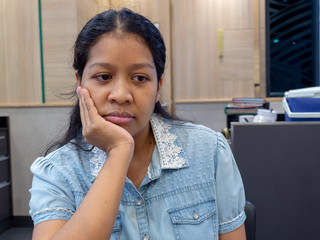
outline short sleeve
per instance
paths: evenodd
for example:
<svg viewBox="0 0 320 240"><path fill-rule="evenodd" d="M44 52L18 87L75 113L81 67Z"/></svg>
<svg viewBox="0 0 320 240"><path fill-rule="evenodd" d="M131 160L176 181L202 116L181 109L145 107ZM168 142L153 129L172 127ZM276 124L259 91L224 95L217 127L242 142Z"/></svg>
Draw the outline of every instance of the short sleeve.
<svg viewBox="0 0 320 240"><path fill-rule="evenodd" d="M217 200L218 214L219 230L219 234L227 233L236 229L241 226L244 222L246 217L244 210L245 204L245 196L243 184L240 173L237 166L231 150L228 144L223 136L219 132L218 136L217 147L215 156L216 162L216 178Z"/></svg>
<svg viewBox="0 0 320 240"><path fill-rule="evenodd" d="M35 225L39 223L44 221L56 219L69 220L75 211L74 197L71 190L68 186L65 179L57 167L50 163L47 158L40 157L33 163L31 167L31 171L34 175L32 184L32 188L29 190L31 194L31 198L29 203L30 209L29 213L32 218Z"/></svg>

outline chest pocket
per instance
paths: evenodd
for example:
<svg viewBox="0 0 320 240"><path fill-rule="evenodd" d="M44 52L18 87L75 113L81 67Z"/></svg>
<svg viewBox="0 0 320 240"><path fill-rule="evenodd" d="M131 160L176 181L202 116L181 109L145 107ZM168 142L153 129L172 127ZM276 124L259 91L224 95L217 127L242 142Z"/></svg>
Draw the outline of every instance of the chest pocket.
<svg viewBox="0 0 320 240"><path fill-rule="evenodd" d="M120 238L120 233L122 226L121 219L121 215L118 215L115 222L112 233L110 239L111 240L119 240Z"/></svg>
<svg viewBox="0 0 320 240"><path fill-rule="evenodd" d="M212 239L217 240L216 208L214 201L208 201L195 203L187 205L182 207L170 209L168 210L175 234L176 239Z"/></svg>

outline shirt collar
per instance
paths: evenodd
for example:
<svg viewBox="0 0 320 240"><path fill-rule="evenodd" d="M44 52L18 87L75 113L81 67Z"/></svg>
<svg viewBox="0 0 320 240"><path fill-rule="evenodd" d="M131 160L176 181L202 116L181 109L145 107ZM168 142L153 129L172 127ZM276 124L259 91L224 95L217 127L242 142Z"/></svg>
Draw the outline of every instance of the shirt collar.
<svg viewBox="0 0 320 240"><path fill-rule="evenodd" d="M152 114L150 121L156 143L156 147L153 154L152 161L148 168L148 175L149 179L155 179L159 177L161 173L161 169L177 169L184 168L189 166L189 162L187 160L186 155L178 138L178 137L172 128L172 124L170 120L167 120L156 114ZM92 155L90 159L90 171L92 176L91 181L93 182L97 176L103 165L106 160L107 156L105 152L96 147L95 146L91 152Z"/></svg>
<svg viewBox="0 0 320 240"><path fill-rule="evenodd" d="M154 113L151 117L150 121L153 132L158 150L160 159L161 169L177 169L186 167L190 166L187 160L186 155L183 149L180 141L178 137L172 128L172 123L168 120L165 119L155 114Z"/></svg>

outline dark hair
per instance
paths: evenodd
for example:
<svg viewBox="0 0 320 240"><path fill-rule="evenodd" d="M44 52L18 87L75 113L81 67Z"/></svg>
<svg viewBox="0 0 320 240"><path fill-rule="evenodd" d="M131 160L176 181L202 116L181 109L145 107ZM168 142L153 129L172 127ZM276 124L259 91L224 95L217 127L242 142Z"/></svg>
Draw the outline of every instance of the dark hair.
<svg viewBox="0 0 320 240"><path fill-rule="evenodd" d="M81 80L88 56L91 47L95 45L103 34L114 33L132 33L140 36L144 42L149 48L152 54L157 74L157 80L159 82L164 72L166 60L166 48L161 34L152 22L143 16L128 9L124 8L120 10L108 10L97 15L87 22L87 23L80 32L76 40L74 47L74 57L73 68L77 71L79 79ZM82 125L80 115L79 101L77 100L71 112L69 122L69 126L67 131L61 140L57 141L48 148L45 153L46 154L51 150L57 147L61 147L79 135ZM178 118L168 113L158 101L155 105L154 112L167 119L174 120L179 120Z"/></svg>

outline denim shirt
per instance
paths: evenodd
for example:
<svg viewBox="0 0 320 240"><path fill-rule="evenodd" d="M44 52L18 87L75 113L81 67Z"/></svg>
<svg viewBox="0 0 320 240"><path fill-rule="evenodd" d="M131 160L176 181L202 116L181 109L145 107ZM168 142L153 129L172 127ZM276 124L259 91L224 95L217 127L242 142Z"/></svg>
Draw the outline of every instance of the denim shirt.
<svg viewBox="0 0 320 240"><path fill-rule="evenodd" d="M118 214L110 239L189 239L218 239L218 235L232 231L241 226L244 222L246 217L244 212L245 198L243 185L240 174L228 144L222 135L203 126L164 119L154 114L150 120L156 143L150 165L140 186L137 190L130 179L126 179ZM31 192L30 213L35 225L41 222L54 219L70 219L82 201L107 158L106 153L96 147L91 151L84 151L70 143L45 156L39 158L31 165L31 170L34 175Z"/></svg>

